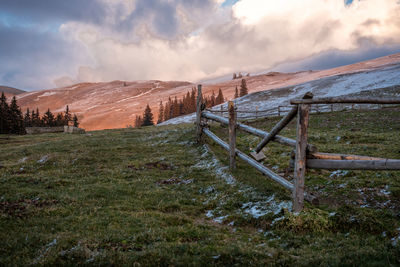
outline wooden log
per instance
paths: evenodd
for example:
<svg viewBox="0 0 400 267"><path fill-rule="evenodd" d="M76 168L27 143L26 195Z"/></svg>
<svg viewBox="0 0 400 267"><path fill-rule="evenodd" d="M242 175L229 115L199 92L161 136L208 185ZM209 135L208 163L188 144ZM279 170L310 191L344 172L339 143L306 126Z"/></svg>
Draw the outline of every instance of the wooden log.
<svg viewBox="0 0 400 267"><path fill-rule="evenodd" d="M241 123L237 123L237 128L242 131L264 138L267 134L268 136L269 132L263 131L258 129ZM202 117L216 121L221 123L222 124L229 125L229 121L228 118L221 117L210 112L205 111L203 112L202 113ZM296 140L289 138L277 135L271 140L273 141L287 146L296 147ZM318 150L314 145L308 144L307 147L307 151L312 152L317 152Z"/></svg>
<svg viewBox="0 0 400 267"><path fill-rule="evenodd" d="M326 97L328 98L324 98L302 99L294 99L289 102L292 104L327 104L344 103L355 104L353 103L362 104L400 104L400 98L394 98L396 97L390 98L385 98L365 97Z"/></svg>
<svg viewBox="0 0 400 267"><path fill-rule="evenodd" d="M281 185L292 192L293 192L294 188L293 184L288 181L257 161L251 158L242 152L236 149L235 152L237 156L244 161L255 168L263 174ZM204 134L228 151L230 150L229 145L222 140L208 129L203 127ZM314 196L304 191L304 199L311 203L318 204L318 199Z"/></svg>
<svg viewBox="0 0 400 267"><path fill-rule="evenodd" d="M304 188L306 168L306 161L307 139L307 131L309 120L309 115L310 105L302 105L304 104L298 106L297 134L296 152L294 174L294 179L293 202L293 208L294 212L299 212L303 209L304 203Z"/></svg>
<svg viewBox="0 0 400 267"><path fill-rule="evenodd" d="M202 135L201 115L202 111L202 86L200 83L198 86L198 91L197 100L196 105L197 103L196 110L196 139L197 143L201 143Z"/></svg>
<svg viewBox="0 0 400 267"><path fill-rule="evenodd" d="M257 154L258 153L262 150L262 148L266 146L279 132L291 122L293 118L297 115L298 111L298 107L296 106L290 110L288 114L281 119L281 121L276 124L268 135L264 137L264 138L257 146L255 150ZM313 97L313 95L311 92L307 92L303 97L303 99L309 99Z"/></svg>
<svg viewBox="0 0 400 267"><path fill-rule="evenodd" d="M236 164L235 160L236 156L236 114L234 105L233 101L229 101L228 103L229 117L229 144L230 150L229 148L230 154L230 169L233 170L236 168Z"/></svg>
<svg viewBox="0 0 400 267"><path fill-rule="evenodd" d="M293 189L293 184L288 181L282 177L278 175L268 168L263 165L259 163L242 152L236 149L235 153L238 157L257 169L258 170L265 175L271 179L277 182L286 188L292 191ZM223 141L217 136L208 129L204 128L203 129L204 134L211 138L214 141L218 144L222 146L225 150L229 151L230 149L228 144Z"/></svg>
<svg viewBox="0 0 400 267"><path fill-rule="evenodd" d="M365 156L353 155L342 154L326 153L315 152L313 153L308 153L307 155L307 159L322 159L341 160L387 160L383 158Z"/></svg>
<svg viewBox="0 0 400 267"><path fill-rule="evenodd" d="M318 169L325 169L334 170L338 169L347 170L400 170L400 160L393 159L379 160L339 160L317 159L307 159L307 168Z"/></svg>
<svg viewBox="0 0 400 267"><path fill-rule="evenodd" d="M296 106L292 108L292 109L287 115L283 117L281 121L273 127L273 128L264 138L257 146L255 150L256 153L259 153L262 149L266 145L286 126L290 123L293 118L297 115L297 106Z"/></svg>

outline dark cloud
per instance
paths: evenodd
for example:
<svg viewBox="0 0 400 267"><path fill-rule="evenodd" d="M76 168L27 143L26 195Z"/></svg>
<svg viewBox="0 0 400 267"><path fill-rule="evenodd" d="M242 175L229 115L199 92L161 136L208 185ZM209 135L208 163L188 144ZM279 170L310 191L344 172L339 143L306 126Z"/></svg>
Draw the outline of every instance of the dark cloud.
<svg viewBox="0 0 400 267"><path fill-rule="evenodd" d="M32 89L42 89L54 86L51 81L61 73L74 73L76 70L76 61L85 61L81 58L82 54L78 51L83 51L84 47L78 43L65 40L58 35L52 32L44 32L34 31L30 28L16 27L11 28L4 25L0 24L0 61L0 83L5 84L9 84L19 88L31 90Z"/></svg>
<svg viewBox="0 0 400 267"><path fill-rule="evenodd" d="M6 14L40 23L41 22L55 21L57 22L69 20L81 21L97 23L98 24L102 22L106 14L106 6L95 0L42 0L38 1L32 0L0 0L0 13Z"/></svg>
<svg viewBox="0 0 400 267"><path fill-rule="evenodd" d="M366 45L358 50L351 51L347 51L333 50L324 52L317 55L312 56L306 59L291 63L283 64L273 69L279 71L284 71L289 72L303 70L321 70L328 69L351 64L376 58L389 55L400 52L400 45L388 46L380 46L369 44L368 46Z"/></svg>
<svg viewBox="0 0 400 267"><path fill-rule="evenodd" d="M184 28L178 14L178 8L180 8L187 14L189 18L196 19L202 14L206 16L202 19L207 20L207 16L215 6L214 0L174 0L170 1L150 0L138 0L135 4L135 10L119 23L115 26L121 30L132 30L140 24L147 24L154 33L165 38L171 39L184 32Z"/></svg>

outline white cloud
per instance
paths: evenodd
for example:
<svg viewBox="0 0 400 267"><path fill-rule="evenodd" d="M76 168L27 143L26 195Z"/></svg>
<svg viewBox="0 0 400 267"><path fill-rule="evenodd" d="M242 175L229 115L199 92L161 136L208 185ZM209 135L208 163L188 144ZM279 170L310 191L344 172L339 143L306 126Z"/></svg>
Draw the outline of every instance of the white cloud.
<svg viewBox="0 0 400 267"><path fill-rule="evenodd" d="M72 79L74 82L87 81L131 80L140 79L187 80L194 81L209 77L215 77L240 70L252 72L270 67L280 62L305 58L328 50L353 50L359 48L364 39L377 46L385 44L400 44L400 5L397 0L360 0L346 7L341 0L241 0L233 6L231 16L227 16L217 4L201 17L197 13L177 3L177 35L170 39L159 35L148 19L136 20L136 27L126 31L118 31L118 24L136 10L135 1L126 2L128 11L121 13L113 1L103 0L110 5L109 17L106 18L106 26L89 25L84 22L66 22L61 29L62 33L84 44L94 63L89 66L81 67L77 76ZM215 0L214 3L220 4L224 1Z"/></svg>

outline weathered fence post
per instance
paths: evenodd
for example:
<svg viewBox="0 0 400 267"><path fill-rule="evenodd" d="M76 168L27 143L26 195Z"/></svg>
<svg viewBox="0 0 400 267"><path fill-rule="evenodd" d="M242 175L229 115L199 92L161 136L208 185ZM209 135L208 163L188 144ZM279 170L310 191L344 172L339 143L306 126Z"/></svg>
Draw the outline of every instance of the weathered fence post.
<svg viewBox="0 0 400 267"><path fill-rule="evenodd" d="M223 117L223 105L220 106L221 117Z"/></svg>
<svg viewBox="0 0 400 267"><path fill-rule="evenodd" d="M256 119L258 119L258 106L256 106Z"/></svg>
<svg viewBox="0 0 400 267"><path fill-rule="evenodd" d="M280 116L280 106L278 106L278 116Z"/></svg>
<svg viewBox="0 0 400 267"><path fill-rule="evenodd" d="M200 143L202 138L202 128L201 121L202 103L202 86L200 83L198 86L198 90L196 106L196 137L197 143Z"/></svg>
<svg viewBox="0 0 400 267"><path fill-rule="evenodd" d="M332 113L334 109L333 108L333 104L330 105L331 109L331 111Z"/></svg>
<svg viewBox="0 0 400 267"><path fill-rule="evenodd" d="M230 169L233 170L236 168L236 160L235 162L236 156L236 113L234 103L233 101L229 101L228 103L229 117L229 138L230 158Z"/></svg>
<svg viewBox="0 0 400 267"><path fill-rule="evenodd" d="M294 212L300 212L304 205L304 188L306 168L306 161L307 139L307 131L309 119L310 104L299 104L298 107L297 133L296 146L295 164L294 173L294 179L293 202L293 208Z"/></svg>

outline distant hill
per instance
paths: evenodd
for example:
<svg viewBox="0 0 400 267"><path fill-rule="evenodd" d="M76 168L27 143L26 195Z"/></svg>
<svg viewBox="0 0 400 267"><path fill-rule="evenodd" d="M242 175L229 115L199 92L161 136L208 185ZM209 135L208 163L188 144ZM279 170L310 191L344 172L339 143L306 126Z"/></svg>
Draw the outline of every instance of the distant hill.
<svg viewBox="0 0 400 267"><path fill-rule="evenodd" d="M80 125L87 130L96 130L116 128L121 128L134 124L135 116L142 115L147 104L151 107L156 122L158 115L158 109L160 101L165 102L176 97L181 99L183 95L190 91L195 84L183 81L167 81L152 80L148 81L119 81L92 83L81 83L65 87L24 93L17 96L18 102L22 110L39 108L41 114L50 108L53 113L64 111L67 104L72 113L76 113L80 121ZM287 105L289 97L296 97L307 91L312 91L317 96L333 96L350 94L362 91L392 86L400 84L400 53L326 70L289 73L270 72L249 77L245 77L250 95L237 100L237 104L244 109L253 110L257 107L261 109L273 108L279 105ZM221 89L225 98L229 100L234 97L236 86L240 87L241 79L230 80L203 84L203 95L208 96Z"/></svg>
<svg viewBox="0 0 400 267"><path fill-rule="evenodd" d="M26 91L11 87L5 86L1 86L0 84L0 93L3 92L4 92L6 96L11 96L21 94L26 92Z"/></svg>

